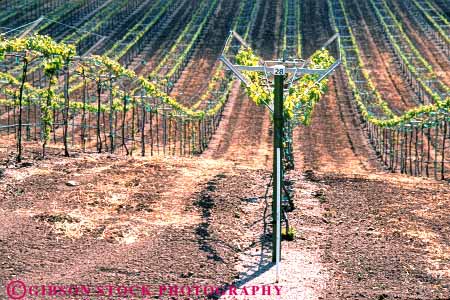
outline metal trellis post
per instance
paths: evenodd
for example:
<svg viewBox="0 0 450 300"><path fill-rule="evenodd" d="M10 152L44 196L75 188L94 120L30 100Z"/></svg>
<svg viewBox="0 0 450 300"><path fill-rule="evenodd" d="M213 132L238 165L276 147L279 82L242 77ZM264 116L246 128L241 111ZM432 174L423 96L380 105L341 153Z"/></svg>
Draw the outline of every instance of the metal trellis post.
<svg viewBox="0 0 450 300"><path fill-rule="evenodd" d="M281 236L280 227L280 206L282 186L283 171L281 167L280 168L283 154L283 147L282 143L283 131L283 94L284 84L285 66L277 65L274 68L274 112L273 116L274 122L274 148L273 171L274 180L273 189L272 214L273 230L272 257L272 261L278 263L280 260L280 234Z"/></svg>
<svg viewBox="0 0 450 300"><path fill-rule="evenodd" d="M283 99L285 91L284 85L286 78L291 78L287 80L289 87L294 81L307 74L315 74L319 75L315 81L314 85L318 83L331 74L336 67L340 64L340 58L336 60L333 64L326 69L313 69L307 67L311 60L296 59L290 60L282 59L267 61L259 59L259 65L243 65L235 64L227 58L226 50L231 43L231 40L235 38L244 48L249 48L248 44L235 32L230 32L220 59L226 66L247 88L251 86L251 78L247 77L245 72L258 72L264 74L266 85L263 87L268 91L274 88L274 100L272 104L263 102L273 115L274 133L273 141L274 145L273 154L273 175L272 220L273 229L272 238L272 262L276 263L276 281L279 282L280 278L281 242L281 224L282 194L284 181L283 178L283 131L284 126L283 105ZM323 45L322 49L328 46L340 36L336 34ZM274 75L273 86L268 77Z"/></svg>

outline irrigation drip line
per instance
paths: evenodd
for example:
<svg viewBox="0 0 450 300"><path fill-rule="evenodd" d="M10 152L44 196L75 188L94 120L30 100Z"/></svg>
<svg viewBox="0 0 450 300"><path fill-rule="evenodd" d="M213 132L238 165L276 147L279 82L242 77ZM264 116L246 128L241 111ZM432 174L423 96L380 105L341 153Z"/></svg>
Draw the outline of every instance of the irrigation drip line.
<svg viewBox="0 0 450 300"><path fill-rule="evenodd" d="M42 17L42 18L60 25L62 25L72 29L74 29L78 32L87 33L92 35L95 36L102 38L107 38L108 36L101 35L90 31L85 30L81 30L78 28L74 26L70 25L54 20L47 17Z"/></svg>

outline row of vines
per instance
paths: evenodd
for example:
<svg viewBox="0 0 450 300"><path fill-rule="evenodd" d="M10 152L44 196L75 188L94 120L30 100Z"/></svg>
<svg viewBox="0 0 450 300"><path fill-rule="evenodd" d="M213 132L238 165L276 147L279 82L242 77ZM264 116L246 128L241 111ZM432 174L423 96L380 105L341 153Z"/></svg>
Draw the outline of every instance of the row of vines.
<svg viewBox="0 0 450 300"><path fill-rule="evenodd" d="M162 153L166 154L189 155L202 152L218 126L223 108L232 88L232 78L222 65L216 65L212 76L204 89L195 101L185 104L183 100L172 97L171 93L198 47L219 5L219 0L201 2L196 5L188 22L174 42L148 71L138 76L133 70L137 68L135 60L154 37L159 36L172 19L177 8L173 0L133 3L113 1L113 5L103 6L98 3L90 8L90 13L101 12L84 22L82 15L75 18L82 25L80 30L67 34L62 31L58 42L45 36L36 35L22 38L1 38L0 55L3 70L0 75L0 132L9 136L15 134L19 161L22 155L23 143L41 141L43 155L48 144L63 145L67 156L70 150L121 152L131 154L138 149L141 155ZM343 0L327 0L332 28L340 35L339 53L348 79L348 87L352 92L353 102L367 128L369 139L380 158L390 170L418 176L431 176L442 179L448 178L450 140L450 89L422 54L405 31L397 11L392 9L387 0L369 0L368 4L402 76L417 96L418 104L416 108L402 112L394 111L379 92L366 67ZM286 170L294 167L292 151L292 129L299 124L308 125L315 105L327 88L327 80L317 82L318 74L301 76L290 88L284 103L285 126L284 153ZM448 36L446 19L429 0L414 0L409 4L415 21L428 24L427 31L433 33L431 40L444 51L448 53ZM283 58L297 58L301 56L300 11L300 0L285 0L282 25ZM132 27L112 44L101 39L104 35L98 34L92 41L93 32L107 33L119 12L132 12L139 6L146 6ZM231 29L246 39L251 31L253 24L262 2L246 0L240 3ZM273 93L268 87L263 74L243 71L252 82L247 88L248 97L258 104L270 105ZM250 66L260 65L261 60L251 49L232 42L225 51L230 53L238 64ZM307 60L305 66L315 69L326 69L336 61L327 50L318 50ZM54 19L62 18L66 11L75 11L83 3L76 1L72 7L62 5L55 8ZM99 45L106 46L101 56L88 54ZM37 27L43 31L55 28L44 22ZM81 48L84 55L77 55Z"/></svg>
<svg viewBox="0 0 450 300"><path fill-rule="evenodd" d="M219 65L207 87L193 107L186 106L169 94L202 37L204 30L216 8L218 1L203 1L178 38L151 73L139 77L132 71L117 63L140 39L136 38L123 48L127 35L107 50L106 55L114 54L112 60L106 56L78 56L74 46L56 42L48 37L37 35L25 38L2 39L0 46L0 52L6 71L0 73L1 108L0 113L2 124L0 131L9 135L16 134L19 161L22 155L22 143L41 141L43 155L48 144L63 145L65 153L69 155L69 149L105 151L113 153L119 150L130 154L139 149L139 153L190 155L202 152L218 126L223 106L231 89L231 79ZM245 1L240 4L238 14L233 24L234 29L247 36L252 25L247 21L259 10L259 2ZM170 2L160 1L159 12L147 26L135 26L133 33L142 32L141 37L156 25L165 10L171 9Z"/></svg>
<svg viewBox="0 0 450 300"><path fill-rule="evenodd" d="M367 126L368 136L376 152L389 170L416 176L432 176L438 179L445 179L449 177L450 137L450 98L448 94L448 88L435 74L432 67L415 47L404 31L397 17L390 9L385 0L370 0L370 4L384 34L393 56L396 60L398 68L417 95L422 104L416 108L397 114L390 109L388 100L382 98L372 81L363 61L360 50L347 14L345 5L343 0L328 0L329 9L334 30L340 34L342 42L340 50L343 63L356 108L359 112L362 120Z"/></svg>

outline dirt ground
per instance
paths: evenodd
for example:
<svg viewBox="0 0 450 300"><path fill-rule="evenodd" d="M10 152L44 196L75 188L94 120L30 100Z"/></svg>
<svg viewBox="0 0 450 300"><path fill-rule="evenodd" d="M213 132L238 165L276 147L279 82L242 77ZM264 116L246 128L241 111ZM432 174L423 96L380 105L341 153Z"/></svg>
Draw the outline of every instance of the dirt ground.
<svg viewBox="0 0 450 300"><path fill-rule="evenodd" d="M192 159L127 159L100 155L96 156L83 155L82 157L69 159L53 157L50 161L41 161L20 169L7 169L2 178L1 187L1 202L0 261L2 265L0 277L3 282L16 277L29 283L64 284L147 284L156 288L162 284L206 284L223 285L232 283L236 273L228 267L236 263L238 253L244 250L250 242L245 237L248 226L258 218L257 214L247 216L243 211L246 197L257 197L264 192L267 174L262 171L251 171L232 168L229 163ZM2 289L0 298L4 299L5 295Z"/></svg>
<svg viewBox="0 0 450 300"><path fill-rule="evenodd" d="M267 190L271 169L271 131L268 111L249 101L237 83L233 89L218 130L204 154L194 158L150 157L144 158L102 154L76 154L67 159L57 151L51 151L48 160L35 159L28 146L24 163L15 165L3 151L0 155L0 299L7 299L5 286L12 279L20 279L31 284L84 285L148 285L154 294L160 285L211 285L225 288L230 285L273 284L273 267L270 261L270 208L271 190ZM282 278L283 293L281 299L297 300L386 299L450 299L450 187L448 183L388 173L379 162L368 141L364 128L351 101L342 69L330 79L329 91L317 106L311 126L295 130L295 150L296 170L288 174L295 187L295 210L289 214L290 223L297 231L296 240L283 243ZM302 14L316 18L302 18L305 54L310 53L331 35L331 30L322 17L327 14L326 1L304 0L302 4ZM264 56L274 56L282 2L266 2L261 7L253 34L261 41ZM369 66L376 67L391 61L390 54L374 50L379 43L371 41L364 50L376 58ZM407 87L401 85L401 90L392 92L395 106L402 110L411 104ZM378 73L379 78L388 79L383 88L385 95L401 79L398 71ZM366 17L364 12L351 14L353 18ZM365 31L369 32L372 23L367 17Z"/></svg>

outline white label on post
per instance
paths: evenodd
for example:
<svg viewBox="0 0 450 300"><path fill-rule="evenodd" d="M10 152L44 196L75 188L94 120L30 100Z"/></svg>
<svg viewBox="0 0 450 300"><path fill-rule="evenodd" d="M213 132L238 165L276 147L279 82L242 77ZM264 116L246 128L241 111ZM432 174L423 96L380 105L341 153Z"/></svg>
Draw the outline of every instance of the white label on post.
<svg viewBox="0 0 450 300"><path fill-rule="evenodd" d="M285 66L281 65L276 65L272 68L274 68L274 75L285 75Z"/></svg>
<svg viewBox="0 0 450 300"><path fill-rule="evenodd" d="M281 152L280 148L276 148L276 166L277 180L276 185L277 183L276 196L276 215L277 221L276 219L277 224L276 241L276 281L278 284L280 277L280 258L281 236Z"/></svg>

